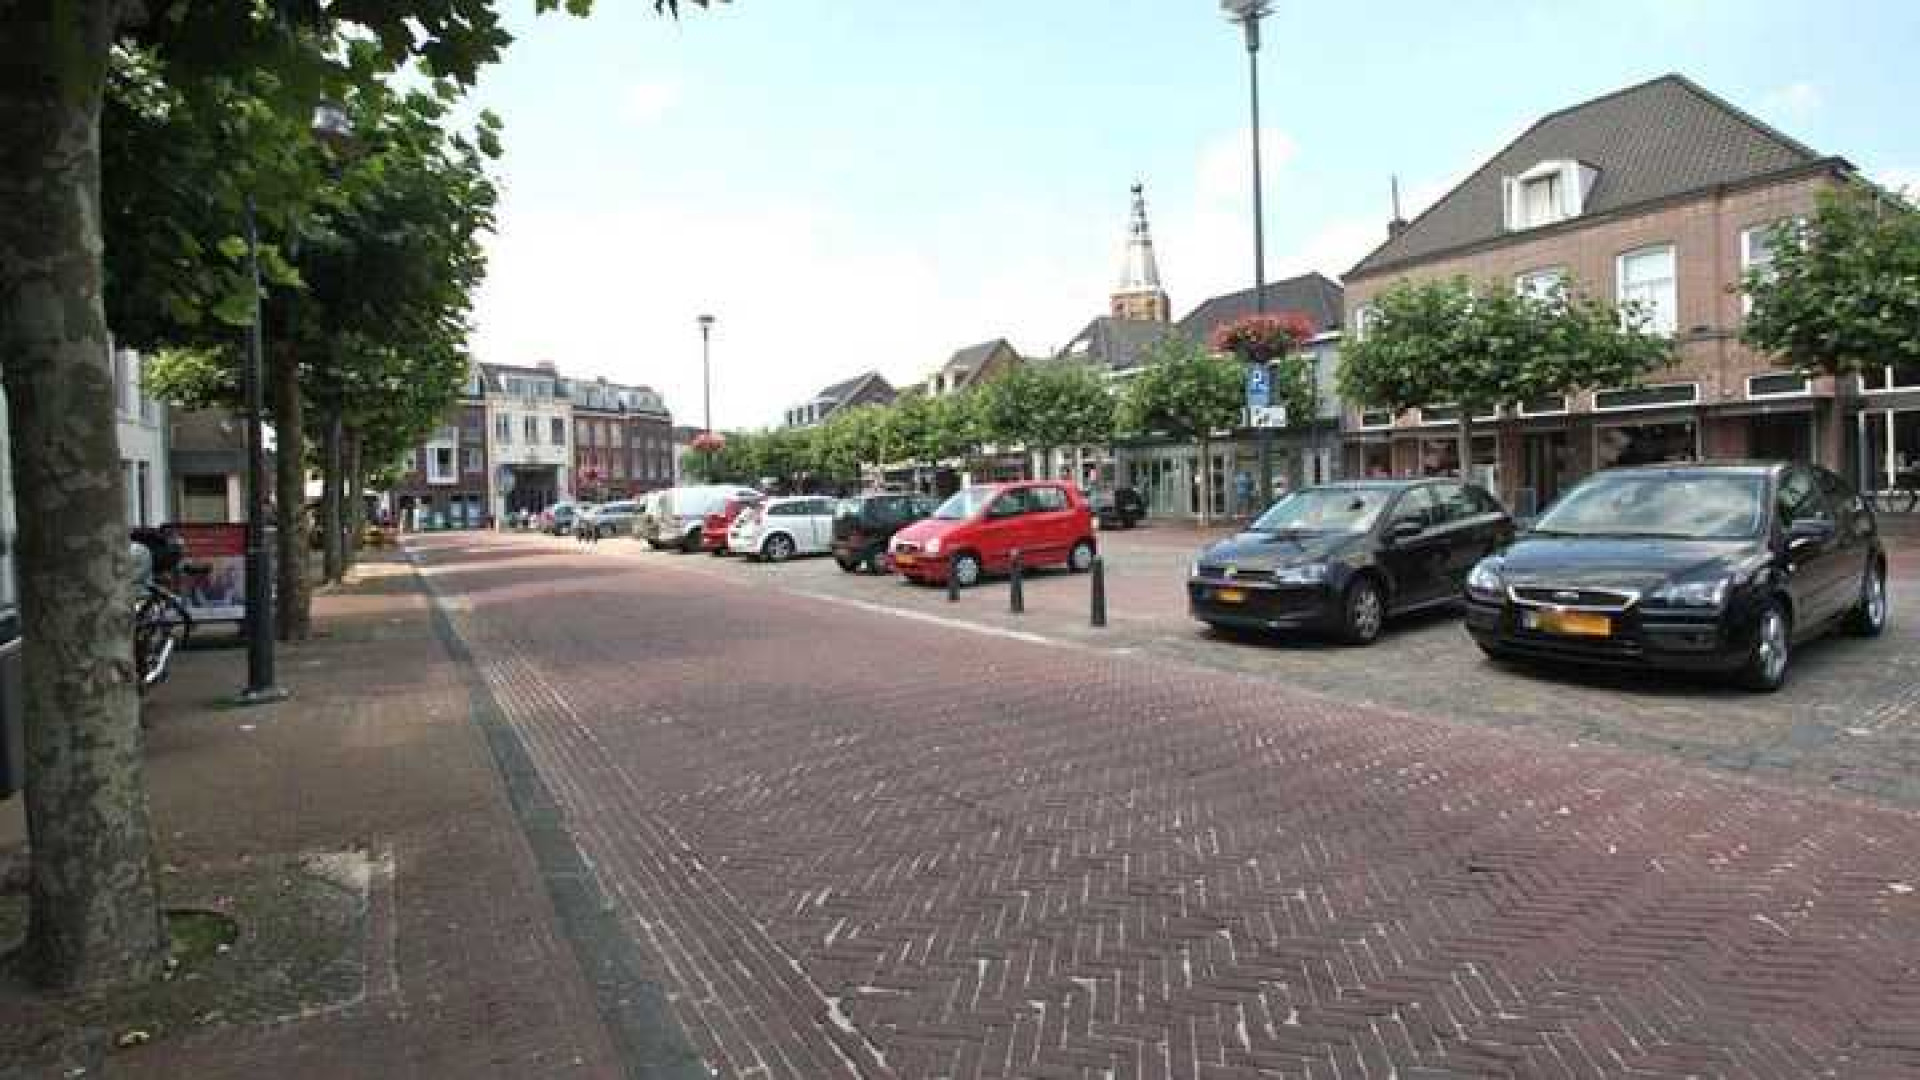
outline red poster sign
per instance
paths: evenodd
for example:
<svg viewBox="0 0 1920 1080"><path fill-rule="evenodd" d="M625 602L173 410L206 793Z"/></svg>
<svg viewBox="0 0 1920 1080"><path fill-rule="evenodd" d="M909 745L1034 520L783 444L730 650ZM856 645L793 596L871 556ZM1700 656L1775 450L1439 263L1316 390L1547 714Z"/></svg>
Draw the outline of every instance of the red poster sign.
<svg viewBox="0 0 1920 1080"><path fill-rule="evenodd" d="M193 618L199 621L239 620L245 615L246 587L245 563L246 529L245 524L175 524L168 527L179 534L185 545L185 563L194 570L182 572L182 598Z"/></svg>

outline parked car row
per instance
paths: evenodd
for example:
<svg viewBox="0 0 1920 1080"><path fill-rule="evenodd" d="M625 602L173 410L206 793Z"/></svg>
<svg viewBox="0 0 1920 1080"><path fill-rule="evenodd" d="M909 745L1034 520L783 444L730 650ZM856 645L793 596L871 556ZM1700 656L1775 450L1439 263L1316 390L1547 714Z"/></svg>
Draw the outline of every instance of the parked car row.
<svg viewBox="0 0 1920 1080"><path fill-rule="evenodd" d="M1064 566L1076 572L1090 568L1096 549L1096 512L1080 489L1066 482L1038 481L969 486L944 500L921 494L873 493L847 498L813 495L770 498L752 489L724 485L677 488L650 494L636 503L610 503L597 509L589 522L604 535L632 535L658 550L701 551L778 562L804 555L831 555L842 570L900 574L914 583L944 583L951 573L960 586L971 586L989 574L1007 572L1016 554L1025 567Z"/></svg>
<svg viewBox="0 0 1920 1080"><path fill-rule="evenodd" d="M1824 468L1792 463L1705 463L1638 467L1600 472L1570 490L1536 521L1521 530L1490 494L1454 480L1374 481L1309 488L1282 498L1240 535L1205 548L1191 570L1187 587L1192 616L1215 627L1269 630L1323 628L1354 644L1372 643L1392 615L1444 605L1462 608L1468 633L1490 658L1726 674L1750 689L1769 691L1783 685L1795 647L1836 627L1863 637L1881 634L1887 621L1886 559L1873 511L1843 479Z"/></svg>

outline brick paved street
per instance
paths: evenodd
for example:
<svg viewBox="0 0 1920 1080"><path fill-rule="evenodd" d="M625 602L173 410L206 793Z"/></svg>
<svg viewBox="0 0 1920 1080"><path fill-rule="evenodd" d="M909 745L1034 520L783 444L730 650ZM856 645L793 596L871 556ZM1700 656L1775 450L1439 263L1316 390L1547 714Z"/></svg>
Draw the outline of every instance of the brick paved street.
<svg viewBox="0 0 1920 1080"><path fill-rule="evenodd" d="M627 934L637 943L691 1041L718 1076L1131 1077L1607 1075L1884 1076L1920 1074L1920 817L1898 805L1714 772L1658 755L1560 737L1586 701L1616 700L1621 688L1535 678L1543 715L1517 733L1415 714L1391 673L1395 648L1458 628L1430 625L1374 652L1250 649L1199 639L1190 657L1164 644L1164 619L1122 626L1102 649L1067 631L1081 578L1039 579L1025 623L990 614L984 589L954 611L937 592L842 576L828 563L751 568L701 557L654 556L618 541L584 553L539 538L467 536L419 540L415 553ZM1749 700L1695 687L1640 697L1628 726L1668 706L1731 726L1763 713ZM1831 694L1857 645L1810 653L1791 693ZM1336 698L1303 672L1371 660L1363 692ZM1277 659L1258 675L1200 661L1199 647ZM1142 539L1140 560L1184 566L1182 546ZM1439 714L1465 688L1427 686ZM1863 648L1904 658L1910 636ZM1116 579L1116 603L1149 590Z"/></svg>

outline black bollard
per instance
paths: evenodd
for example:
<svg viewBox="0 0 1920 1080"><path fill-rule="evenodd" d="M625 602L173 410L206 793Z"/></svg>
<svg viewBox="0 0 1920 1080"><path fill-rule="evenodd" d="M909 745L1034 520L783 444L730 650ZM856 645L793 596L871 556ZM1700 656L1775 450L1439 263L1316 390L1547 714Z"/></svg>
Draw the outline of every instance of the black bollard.
<svg viewBox="0 0 1920 1080"><path fill-rule="evenodd" d="M949 603L958 603L960 598L959 585L954 560L950 558L946 577L947 599Z"/></svg>
<svg viewBox="0 0 1920 1080"><path fill-rule="evenodd" d="M1096 628L1103 628L1107 626L1107 610L1104 565L1103 558L1096 556L1092 561L1090 568L1091 576L1091 625Z"/></svg>
<svg viewBox="0 0 1920 1080"><path fill-rule="evenodd" d="M1009 609L1012 614L1024 614L1024 605L1021 554L1019 549L1011 551Z"/></svg>

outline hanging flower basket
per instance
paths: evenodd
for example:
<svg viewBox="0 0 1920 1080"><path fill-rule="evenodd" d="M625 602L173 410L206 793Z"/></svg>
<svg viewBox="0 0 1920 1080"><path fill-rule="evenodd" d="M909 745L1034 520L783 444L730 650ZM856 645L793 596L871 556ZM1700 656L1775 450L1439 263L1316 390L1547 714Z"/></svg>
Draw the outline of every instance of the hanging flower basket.
<svg viewBox="0 0 1920 1080"><path fill-rule="evenodd" d="M701 432L692 439L691 445L694 450L708 453L720 451L726 446L727 441L724 435L714 432Z"/></svg>
<svg viewBox="0 0 1920 1080"><path fill-rule="evenodd" d="M1254 363L1265 363L1291 353L1315 336L1314 323L1305 315L1298 312L1285 312L1277 314L1245 316L1216 328L1209 345L1217 352L1237 354Z"/></svg>

